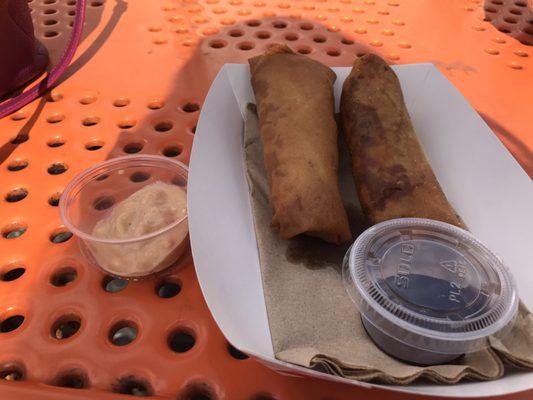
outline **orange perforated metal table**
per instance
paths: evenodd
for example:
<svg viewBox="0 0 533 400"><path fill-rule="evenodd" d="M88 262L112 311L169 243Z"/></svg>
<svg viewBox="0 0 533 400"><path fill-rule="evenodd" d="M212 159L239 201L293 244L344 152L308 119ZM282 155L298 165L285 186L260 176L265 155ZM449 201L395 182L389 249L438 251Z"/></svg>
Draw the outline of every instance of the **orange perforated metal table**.
<svg viewBox="0 0 533 400"><path fill-rule="evenodd" d="M149 1L89 0L84 40L73 63L60 85L46 96L0 122L0 233L0 378L0 399L71 399L118 398L120 393L176 399L407 399L409 395L280 375L230 348L214 322L203 299L191 261L185 268L124 286L86 264L73 237L62 227L57 207L58 197L74 174L104 159L131 153L158 153L188 162L201 103L219 67L226 62L245 62L272 44L284 42L296 50L333 66L348 66L360 53L377 52L393 63L433 62L458 87L530 175L533 169L530 107L533 99L533 17L526 1L436 0L361 0L282 1L252 0L153 0ZM53 60L57 60L68 38L75 0L29 0L37 35L49 49ZM505 396L510 400L524 400L533 397L532 392Z"/></svg>

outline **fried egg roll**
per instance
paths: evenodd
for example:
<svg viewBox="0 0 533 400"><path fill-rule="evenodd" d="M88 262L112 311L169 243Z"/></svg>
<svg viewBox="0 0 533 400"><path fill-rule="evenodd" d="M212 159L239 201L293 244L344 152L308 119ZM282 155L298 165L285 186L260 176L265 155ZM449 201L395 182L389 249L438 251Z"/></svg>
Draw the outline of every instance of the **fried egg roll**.
<svg viewBox="0 0 533 400"><path fill-rule="evenodd" d="M369 54L355 60L351 73L343 84L340 108L343 133L351 155L352 169L358 196L363 210L370 224L374 224L394 218L409 217L429 218L464 227L461 221L447 200L434 174L416 135L405 105L399 80L388 64L377 55Z"/></svg>
<svg viewBox="0 0 533 400"><path fill-rule="evenodd" d="M271 48L264 54L250 59L251 81L256 100L259 122L259 126L270 190L270 200L273 210L272 226L278 228L282 238L286 239L302 234L318 237L328 242L339 244L352 239L346 212L338 188L338 133L334 115L334 105L333 84L337 76L330 68L305 56L293 53L287 46L278 45Z"/></svg>

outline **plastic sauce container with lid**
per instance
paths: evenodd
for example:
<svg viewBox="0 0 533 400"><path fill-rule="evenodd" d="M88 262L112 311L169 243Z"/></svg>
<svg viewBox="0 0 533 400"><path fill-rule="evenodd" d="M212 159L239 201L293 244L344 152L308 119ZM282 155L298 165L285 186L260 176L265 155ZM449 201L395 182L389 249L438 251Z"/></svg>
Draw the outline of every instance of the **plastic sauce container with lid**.
<svg viewBox="0 0 533 400"><path fill-rule="evenodd" d="M463 354L487 348L489 336L501 337L509 331L518 308L518 296L513 278L500 259L470 233L452 225L427 219L413 218L403 218L386 221L373 226L360 235L346 254L343 264L343 280L348 293L360 311L364 327L377 346L390 355L407 362L422 365L429 365L449 362Z"/></svg>

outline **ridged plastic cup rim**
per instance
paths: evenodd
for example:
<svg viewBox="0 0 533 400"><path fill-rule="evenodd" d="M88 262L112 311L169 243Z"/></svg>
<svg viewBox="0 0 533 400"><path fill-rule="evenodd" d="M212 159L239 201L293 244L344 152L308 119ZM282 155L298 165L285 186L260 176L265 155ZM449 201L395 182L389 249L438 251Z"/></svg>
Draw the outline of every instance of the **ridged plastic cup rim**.
<svg viewBox="0 0 533 400"><path fill-rule="evenodd" d="M138 237L123 239L105 239L94 236L79 229L73 224L67 216L67 206L68 200L74 190L79 187L101 175L101 173L93 175L99 169L105 168L104 173L108 171L118 169L120 166L127 167L139 162L150 162L154 165L161 164L162 167L164 163L182 173L188 178L188 168L184 163L161 156L153 155L133 155L119 157L104 161L96 164L78 174L69 182L60 198L59 206L60 216L66 228L75 235L81 239L99 243L112 244L126 244L138 242L156 237L169 231L177 226L188 218L188 213L181 218L158 230Z"/></svg>
<svg viewBox="0 0 533 400"><path fill-rule="evenodd" d="M459 342L481 339L492 335L505 328L508 323L512 321L518 309L518 296L515 282L513 277L501 260L489 249L469 232L455 226L443 222L421 218L398 218L379 223L364 231L356 240L349 250L348 266L350 277L363 301L382 318L410 332L429 338L453 342ZM497 267L496 271L499 277L504 279L502 283L506 282L508 300L505 309L498 320L494 323L481 329L469 332L449 332L430 329L413 324L391 313L375 301L369 294L368 290L364 288L361 281L357 276L357 270L365 267L361 265L356 265L357 261L363 261L372 239L381 233L394 227L414 226L429 228L439 227L452 235L459 235L466 237L482 249L494 262ZM394 337L392 332L383 332L388 335ZM363 313L372 322L372 318ZM415 314L414 310L409 312L411 314ZM357 305L357 300L352 298Z"/></svg>

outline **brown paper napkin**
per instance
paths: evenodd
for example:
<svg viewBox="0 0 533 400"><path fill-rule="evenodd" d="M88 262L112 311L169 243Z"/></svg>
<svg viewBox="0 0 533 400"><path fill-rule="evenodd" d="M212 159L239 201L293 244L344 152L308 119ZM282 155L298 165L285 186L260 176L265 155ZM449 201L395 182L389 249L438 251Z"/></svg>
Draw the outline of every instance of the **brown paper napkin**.
<svg viewBox="0 0 533 400"><path fill-rule="evenodd" d="M491 340L491 347L486 350L465 355L451 364L423 367L410 365L390 357L376 347L365 331L355 306L346 293L341 279L340 266L347 247L331 245L317 239L302 237L289 240L281 240L277 232L270 227L272 212L268 198L269 189L263 162L262 144L259 137L257 116L253 105L249 105L245 125L244 147L250 195L261 268L264 293L275 355L278 359L355 380L376 380L397 384L407 384L420 377L425 377L441 383L454 383L463 378L482 380L494 379L502 376L504 372L503 361L522 367L533 368L533 317L522 305L518 321L513 330L503 341ZM363 229L361 216L345 151L341 145L340 187L347 204L353 232L358 235Z"/></svg>

